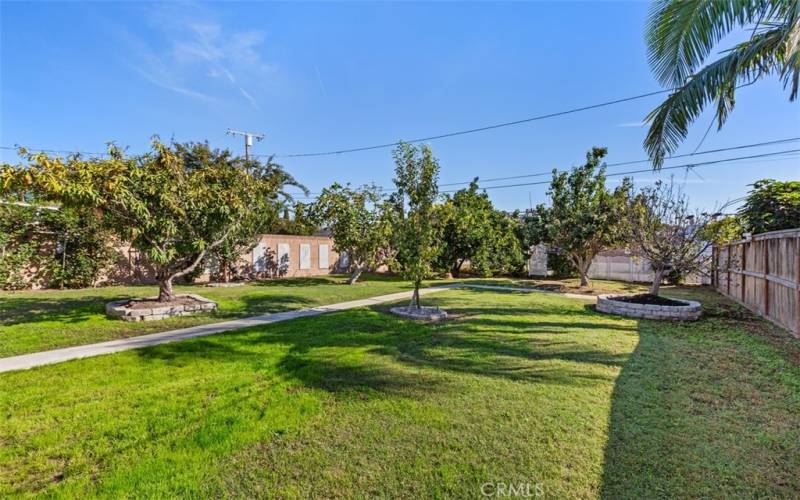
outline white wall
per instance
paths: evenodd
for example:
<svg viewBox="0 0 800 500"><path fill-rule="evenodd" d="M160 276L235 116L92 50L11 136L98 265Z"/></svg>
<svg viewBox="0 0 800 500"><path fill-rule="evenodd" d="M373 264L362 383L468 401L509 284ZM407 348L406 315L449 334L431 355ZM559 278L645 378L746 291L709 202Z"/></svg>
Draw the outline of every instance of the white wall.
<svg viewBox="0 0 800 500"><path fill-rule="evenodd" d="M652 281L653 277L653 273L650 268L650 263L648 259L632 256L601 256L594 257L588 273L589 277L593 279L604 279L626 281L645 282Z"/></svg>

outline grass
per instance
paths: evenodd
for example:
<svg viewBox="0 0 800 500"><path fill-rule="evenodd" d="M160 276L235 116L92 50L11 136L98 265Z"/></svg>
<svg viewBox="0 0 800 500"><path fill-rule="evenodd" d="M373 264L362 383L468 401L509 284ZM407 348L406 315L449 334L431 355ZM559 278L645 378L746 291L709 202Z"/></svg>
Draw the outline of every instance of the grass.
<svg viewBox="0 0 800 500"><path fill-rule="evenodd" d="M634 283L606 280L591 280L591 287L581 287L579 278L554 279L506 279L502 278L492 280L480 279L475 281L487 284L498 284L534 288L561 293L575 293L593 295L609 294L613 293L626 294L647 293L649 289L649 283ZM663 293L668 294L670 289L675 289L675 287L662 287ZM473 281L467 278L466 282Z"/></svg>
<svg viewBox="0 0 800 500"><path fill-rule="evenodd" d="M0 357L97 342L228 320L234 318L327 304L385 294L410 289L406 282L371 274L354 286L346 285L342 276L285 279L256 282L237 287L217 288L198 286L177 286L176 291L200 294L217 302L220 309L214 312L150 322L133 323L107 317L105 313L105 303L115 300L158 295L156 286L113 287L72 290L49 290L6 292L0 291Z"/></svg>
<svg viewBox="0 0 800 500"><path fill-rule="evenodd" d="M388 305L307 318L193 340L0 375L0 497L19 495L138 497L480 497L480 486L487 482L539 484L546 497L797 497L800 487L800 349L795 341L710 291L683 288L674 293L698 298L709 305L709 317L691 325L640 321L598 314L583 301L542 294L465 290L442 292L426 300L452 312L453 319L441 324L420 324L386 315Z"/></svg>

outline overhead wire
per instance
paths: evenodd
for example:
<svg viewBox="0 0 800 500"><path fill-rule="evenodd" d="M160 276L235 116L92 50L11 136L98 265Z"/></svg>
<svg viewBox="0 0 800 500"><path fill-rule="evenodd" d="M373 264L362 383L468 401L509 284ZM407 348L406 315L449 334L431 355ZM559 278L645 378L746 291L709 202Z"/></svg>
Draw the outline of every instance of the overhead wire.
<svg viewBox="0 0 800 500"><path fill-rule="evenodd" d="M403 141L409 143L417 143L469 134L528 123L604 107L640 99L656 95L672 92L673 88L660 90L627 97L564 110L530 117L512 121L498 123L474 128L435 135ZM262 155L258 156L273 156L277 158L310 157L335 155L372 150L397 146L402 141L396 141L374 145L327 151L304 153Z"/></svg>

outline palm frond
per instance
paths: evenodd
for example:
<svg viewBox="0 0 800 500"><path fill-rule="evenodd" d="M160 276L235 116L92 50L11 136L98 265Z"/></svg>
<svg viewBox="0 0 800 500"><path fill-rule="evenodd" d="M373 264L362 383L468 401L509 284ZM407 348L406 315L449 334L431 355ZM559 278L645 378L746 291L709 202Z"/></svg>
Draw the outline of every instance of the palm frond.
<svg viewBox="0 0 800 500"><path fill-rule="evenodd" d="M714 45L733 30L736 26L754 23L758 19L769 20L785 11L785 5L797 0L658 0L653 4L646 24L646 41L648 49L648 60L659 81L666 86L676 87L682 85L690 77L709 55Z"/></svg>
<svg viewBox="0 0 800 500"><path fill-rule="evenodd" d="M689 126L700 114L709 103L716 102L716 114L718 125L721 128L735 104L735 93L737 86L754 82L766 74L782 71L787 49L786 39L789 26L783 25L775 29L754 35L752 39L736 46L720 59L710 64L691 77L645 118L652 124L643 143L656 169L661 167L664 157L674 152L687 136Z"/></svg>
<svg viewBox="0 0 800 500"><path fill-rule="evenodd" d="M786 37L786 48L781 77L785 88L791 85L790 100L797 100L800 83L800 3L797 3L796 9L791 18L791 22Z"/></svg>

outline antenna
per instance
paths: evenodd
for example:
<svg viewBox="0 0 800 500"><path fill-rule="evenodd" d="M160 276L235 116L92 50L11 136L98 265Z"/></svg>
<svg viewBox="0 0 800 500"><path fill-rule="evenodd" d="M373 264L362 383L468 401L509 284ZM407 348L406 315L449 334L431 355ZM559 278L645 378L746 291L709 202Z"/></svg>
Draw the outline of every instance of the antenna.
<svg viewBox="0 0 800 500"><path fill-rule="evenodd" d="M245 141L245 157L248 162L250 158L250 150L253 144L254 137L258 141L263 140L264 134L252 132L242 131L232 129L228 128L225 134L234 136L239 135L243 136Z"/></svg>

